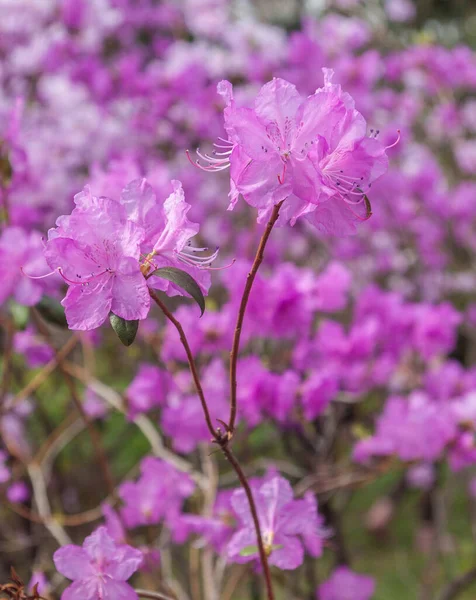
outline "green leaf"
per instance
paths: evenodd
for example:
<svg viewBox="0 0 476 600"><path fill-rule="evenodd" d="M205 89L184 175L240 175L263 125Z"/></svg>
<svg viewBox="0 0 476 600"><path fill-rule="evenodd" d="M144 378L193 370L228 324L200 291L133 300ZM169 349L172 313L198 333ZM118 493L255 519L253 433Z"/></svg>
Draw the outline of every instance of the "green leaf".
<svg viewBox="0 0 476 600"><path fill-rule="evenodd" d="M139 322L138 320L126 320L118 316L111 312L109 316L110 322L113 329L119 338L122 343L126 346L130 346L135 339L138 330Z"/></svg>
<svg viewBox="0 0 476 600"><path fill-rule="evenodd" d="M67 323L64 310L59 301L49 296L44 295L40 301L35 306L40 315L48 322L63 327L67 327Z"/></svg>
<svg viewBox="0 0 476 600"><path fill-rule="evenodd" d="M161 267L153 272L152 275L168 280L181 288L189 294L196 302L200 308L202 317L205 310L205 300L202 292L196 281L186 272L180 269L173 267Z"/></svg>
<svg viewBox="0 0 476 600"><path fill-rule="evenodd" d="M243 548L240 552L240 556L247 557L252 555L258 553L258 546L254 545L250 545L252 546L247 546Z"/></svg>

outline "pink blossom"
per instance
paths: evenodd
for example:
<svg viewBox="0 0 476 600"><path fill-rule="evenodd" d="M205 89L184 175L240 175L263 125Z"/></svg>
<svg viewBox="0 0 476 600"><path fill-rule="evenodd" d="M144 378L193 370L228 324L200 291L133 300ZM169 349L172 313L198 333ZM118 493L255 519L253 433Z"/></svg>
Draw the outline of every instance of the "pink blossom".
<svg viewBox="0 0 476 600"><path fill-rule="evenodd" d="M128 219L124 207L112 200L103 197L97 198L92 195L88 187L75 197L76 207L70 215L61 217L57 220L57 227L49 231L49 237L45 252L46 259L51 268L60 270L70 287L62 303L70 329L87 330L99 327L106 319L111 311L125 320L144 319L149 312L150 300L147 285L139 265L140 245L144 237L144 230Z"/></svg>
<svg viewBox="0 0 476 600"><path fill-rule="evenodd" d="M261 89L252 108L236 108L231 84L225 80L219 84L218 91L226 99L225 126L229 140L216 146L224 149L214 157L198 154L211 164L205 170L220 170L229 166L231 177L230 208L234 208L240 193L251 206L258 208L258 221L267 219L274 205L283 201L280 223L289 221L293 225L301 215L321 231L328 234L343 234L355 232L355 222L367 219L370 215L370 208L366 195L372 183L387 170L386 149L376 136L366 137L366 121L355 108L353 99L337 85L331 83L333 71L324 68L325 86L303 100L294 86L285 80L275 78Z"/></svg>
<svg viewBox="0 0 476 600"><path fill-rule="evenodd" d="M317 503L311 492L301 500L294 500L292 488L287 480L279 476L268 480L259 486L254 486L253 494L257 508L265 548L269 556L269 563L281 569L295 569L304 561L304 545L310 556L317 557L322 554L322 521L317 511ZM256 545L256 535L251 514L244 490L235 490L230 502L240 522L239 528L228 544L228 557L235 562L243 563L258 559L258 549Z"/></svg>
<svg viewBox="0 0 476 600"><path fill-rule="evenodd" d="M152 408L164 405L170 388L172 383L172 379L169 373L153 365L144 363L140 365L137 373L125 393L129 419L134 419L136 415L151 410Z"/></svg>
<svg viewBox="0 0 476 600"><path fill-rule="evenodd" d="M19 303L28 306L32 306L40 300L45 289L52 286L43 279L34 279L28 276L38 277L46 273L48 268L43 255L43 245L41 236L37 231L28 232L19 227L6 227L0 236L0 278L2 282L0 289L0 304L3 304L11 295Z"/></svg>
<svg viewBox="0 0 476 600"><path fill-rule="evenodd" d="M55 552L53 558L57 571L74 582L62 593L61 600L137 600L138 596L133 589L126 582L140 566L143 560L142 552L130 546L116 544L107 532L105 527L99 527L96 531L85 539L82 547L74 545L65 545Z"/></svg>
<svg viewBox="0 0 476 600"><path fill-rule="evenodd" d="M320 600L370 600L374 593L375 587L375 583L373 578L368 576L357 574L346 567L342 566L335 569L330 578L319 586L319 593L315 596Z"/></svg>
<svg viewBox="0 0 476 600"><path fill-rule="evenodd" d="M168 266L173 266L186 271L196 280L206 295L211 283L209 268L217 256L218 250L206 256L202 255L207 248L193 247L190 240L199 233L199 225L188 220L187 215L191 207L186 201L181 181L172 180L173 191L165 201L158 201L155 192L145 179L137 179L127 185L121 194L120 203L126 207L128 218L145 230L145 235L141 245L141 253L147 257L146 266L150 272L157 268ZM169 296L184 295L183 289L168 281L155 276L148 277L148 284L152 287L166 292Z"/></svg>

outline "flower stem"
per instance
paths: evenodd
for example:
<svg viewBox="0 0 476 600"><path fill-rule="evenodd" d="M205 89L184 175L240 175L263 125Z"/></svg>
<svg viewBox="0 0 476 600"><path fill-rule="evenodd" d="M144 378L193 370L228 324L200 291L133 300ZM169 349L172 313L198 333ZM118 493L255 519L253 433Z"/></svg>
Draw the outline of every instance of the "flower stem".
<svg viewBox="0 0 476 600"><path fill-rule="evenodd" d="M228 431L231 437L234 433L237 411L237 363L243 322L250 294L256 275L264 257L264 251L272 230L279 216L279 212L284 200L274 206L272 213L260 241L251 269L247 276L246 282L239 309L230 356L230 415L228 425Z"/></svg>
<svg viewBox="0 0 476 600"><path fill-rule="evenodd" d="M207 403L200 380L195 362L185 333L181 324L168 309L153 290L149 290L152 298L176 328L179 334L181 341L186 353L190 370L201 402L208 428L214 440L220 447L226 457L236 472L240 482L246 493L256 532L260 558L265 578L268 600L274 600L274 596L269 566L266 553L263 542L256 506L251 489L244 473L239 463L233 454L229 445L230 438L227 431L224 435L213 427ZM269 229L269 233L277 217L277 215Z"/></svg>
<svg viewBox="0 0 476 600"><path fill-rule="evenodd" d="M256 506L251 489L244 473L239 463L232 452L231 447L227 444L223 444L222 450L228 460L233 467L247 496L248 501L255 528L260 558L265 578L268 600L274 600L274 594L272 584L271 575L266 552L264 546Z"/></svg>
<svg viewBox="0 0 476 600"><path fill-rule="evenodd" d="M181 324L174 316L153 290L149 290L151 297L158 306L160 307L164 314L175 327L179 334L181 341L186 353L191 374L193 378L197 392L201 402L207 426L214 440L219 441L220 437L213 425L208 407L198 373L194 358L183 328Z"/></svg>

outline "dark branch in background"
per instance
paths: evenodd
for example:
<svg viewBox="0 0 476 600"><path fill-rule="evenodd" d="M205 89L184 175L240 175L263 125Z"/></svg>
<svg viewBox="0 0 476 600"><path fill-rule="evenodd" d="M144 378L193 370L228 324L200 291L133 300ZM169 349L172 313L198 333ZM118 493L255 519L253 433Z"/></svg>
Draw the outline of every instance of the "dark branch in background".
<svg viewBox="0 0 476 600"><path fill-rule="evenodd" d="M476 568L474 568L469 571L458 578L451 582L437 595L435 600L453 600L456 598L470 586L476 582Z"/></svg>
<svg viewBox="0 0 476 600"><path fill-rule="evenodd" d="M73 401L84 422L89 434L97 459L99 465L104 477L108 492L114 499L116 496L115 486L110 467L99 435L93 423L86 412L79 397L73 380L63 365L65 358L55 348L55 357L66 384L70 392ZM51 335L48 329L42 321L33 307L32 312L33 318L41 334L51 343Z"/></svg>

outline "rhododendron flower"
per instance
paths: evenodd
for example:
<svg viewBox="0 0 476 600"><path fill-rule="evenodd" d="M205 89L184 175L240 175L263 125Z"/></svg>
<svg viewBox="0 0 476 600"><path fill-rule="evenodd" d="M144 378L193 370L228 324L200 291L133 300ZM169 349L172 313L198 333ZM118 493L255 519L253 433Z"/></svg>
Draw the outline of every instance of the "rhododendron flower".
<svg viewBox="0 0 476 600"><path fill-rule="evenodd" d="M57 227L49 231L49 238L45 251L46 259L51 268L58 269L69 284L68 292L62 302L70 329L81 330L94 329L103 323L111 311L126 320L143 319L147 316L150 306L150 298L146 281L140 270L140 245L144 237L144 230L128 219L125 210L119 203L105 197L97 198L92 195L88 187L75 197L76 207L70 216L59 217Z"/></svg>
<svg viewBox="0 0 476 600"><path fill-rule="evenodd" d="M65 545L55 552L53 558L57 571L74 582L62 593L61 600L137 600L138 596L133 589L126 582L140 566L143 560L142 552L130 546L116 544L107 532L106 527L99 527L94 533L85 539L82 547L74 545Z"/></svg>
<svg viewBox="0 0 476 600"><path fill-rule="evenodd" d="M193 247L190 240L199 232L199 225L188 220L187 214L192 206L186 202L181 182L176 180L172 181L173 191L165 201L158 202L154 191L145 179L137 179L128 184L122 193L120 201L125 207L129 218L145 230L145 235L141 245L141 253L147 257L143 270L151 272L155 269L166 266L173 266L186 271L196 280L206 295L211 283L209 268L218 254L218 249L209 255L203 256L207 248ZM173 283L155 276L148 277L148 283L151 287L165 291L170 297L177 294L184 295L184 291Z"/></svg>
<svg viewBox="0 0 476 600"><path fill-rule="evenodd" d="M182 187L179 181L173 181L174 191L162 204L157 202L154 192L144 179L138 179L126 186L119 201L93 196L88 186L75 197L76 207L70 216L59 217L56 229L50 230L45 252L46 259L51 268L58 270L70 286L63 304L70 329L89 330L100 326L111 312L127 320L140 320L147 316L150 306L149 286L165 291L168 295L185 294L184 290L170 282L152 275L154 269L165 266L174 266L187 271L206 293L210 285L210 276L207 270L219 251L205 257L197 256L205 249L192 247L189 240L199 231L199 225L189 222L186 215L190 207L185 201Z"/></svg>
<svg viewBox="0 0 476 600"><path fill-rule="evenodd" d="M278 476L267 481L253 491L262 533L265 549L269 557L269 563L283 569L295 569L304 561L303 543L309 553L315 558L322 554L322 522L317 510L317 503L311 492L301 500L294 500L292 488L287 480ZM241 527L233 536L228 546L228 556L232 561L242 563L255 560L259 557L254 526L251 514L244 490L240 489L234 492L231 501L232 506L240 522Z"/></svg>
<svg viewBox="0 0 476 600"><path fill-rule="evenodd" d="M165 461L151 457L146 457L141 464L141 475L137 482L127 481L119 486L119 495L124 503L121 514L127 527L131 528L140 525L157 524L162 518L166 521L169 528L174 529L184 499L192 494L194 489L194 483L188 474L179 471Z"/></svg>
<svg viewBox="0 0 476 600"><path fill-rule="evenodd" d="M26 275L40 276L48 270L43 255L43 246L41 235L36 231L28 232L19 227L9 227L4 229L0 237L0 278L1 282L0 289L0 304L3 304L12 295L18 303L28 306L34 305L40 300L45 288L45 281L32 278Z"/></svg>
<svg viewBox="0 0 476 600"><path fill-rule="evenodd" d="M141 364L137 373L133 380L126 390L125 394L128 411L128 417L132 420L138 414L149 411L153 408L164 404L172 381L171 375L165 371L151 364Z"/></svg>
<svg viewBox="0 0 476 600"><path fill-rule="evenodd" d="M301 215L324 233L345 234L354 232L356 222L366 220L370 215L370 206L366 195L372 183L387 170L386 148L375 136L367 137L365 118L355 109L354 100L337 85L331 83L333 70L324 69L325 86L306 98L302 98L293 84L277 77L262 87L252 108L237 108L231 84L225 80L218 84L218 91L226 100L225 126L229 139L215 146L222 151L212 156L197 153L210 166L198 165L207 170L219 170L230 167L231 179L230 208L234 207L240 193L250 205L258 208L258 222L267 219L274 205L284 200L279 221L294 224Z"/></svg>
<svg viewBox="0 0 476 600"><path fill-rule="evenodd" d="M398 396L390 397L387 401L382 413L377 420L376 430L373 436L360 441L354 448L354 460L365 463L371 456L390 456L395 455L404 461L424 460L429 462L438 459L448 444L454 440L457 432L456 421L449 406L431 400L423 392L414 392L408 399Z"/></svg>
<svg viewBox="0 0 476 600"><path fill-rule="evenodd" d="M335 569L330 578L319 586L318 594L315 596L320 600L370 600L374 593L375 589L375 583L373 578L368 576L355 573L346 567L342 566Z"/></svg>

